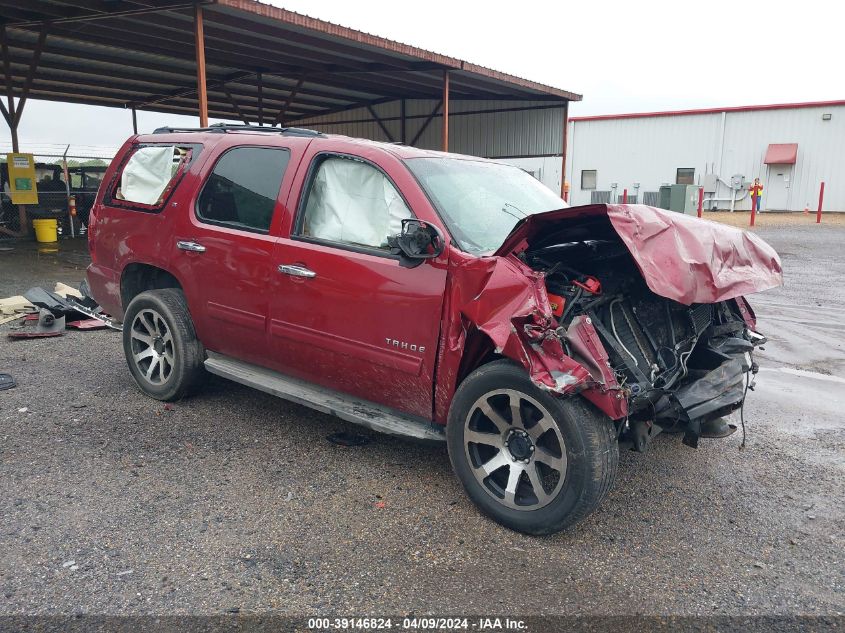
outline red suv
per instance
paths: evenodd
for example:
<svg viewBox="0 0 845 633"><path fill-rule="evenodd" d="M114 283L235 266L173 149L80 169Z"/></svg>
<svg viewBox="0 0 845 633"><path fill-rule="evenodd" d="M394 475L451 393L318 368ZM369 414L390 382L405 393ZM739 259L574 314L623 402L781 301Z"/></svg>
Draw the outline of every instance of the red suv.
<svg viewBox="0 0 845 633"><path fill-rule="evenodd" d="M582 520L605 497L616 475L619 445L641 451L660 430L683 433L683 443L695 447L701 437L723 437L735 430L723 417L742 406L755 366L751 352L764 338L754 332L754 316L743 296L782 283L777 254L757 236L692 217L639 205L594 205L572 208L524 171L499 162L294 129L215 126L200 130L167 128L128 139L107 171L90 218L88 285L103 309L123 321L123 345L131 374L144 393L161 400L177 400L202 381L204 370L389 434L446 442L453 467L472 500L486 513L510 528L533 534L552 533Z"/></svg>

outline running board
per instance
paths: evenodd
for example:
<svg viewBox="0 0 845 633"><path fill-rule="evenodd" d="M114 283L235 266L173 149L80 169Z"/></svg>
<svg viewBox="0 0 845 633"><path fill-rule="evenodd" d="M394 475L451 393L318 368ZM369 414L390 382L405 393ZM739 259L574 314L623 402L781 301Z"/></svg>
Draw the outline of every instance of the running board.
<svg viewBox="0 0 845 633"><path fill-rule="evenodd" d="M424 419L406 415L386 407L284 375L275 371L241 361L213 352L208 352L208 359L203 363L209 372L278 397L333 415L350 422L387 434L420 440L441 442L445 440L445 434L441 428Z"/></svg>

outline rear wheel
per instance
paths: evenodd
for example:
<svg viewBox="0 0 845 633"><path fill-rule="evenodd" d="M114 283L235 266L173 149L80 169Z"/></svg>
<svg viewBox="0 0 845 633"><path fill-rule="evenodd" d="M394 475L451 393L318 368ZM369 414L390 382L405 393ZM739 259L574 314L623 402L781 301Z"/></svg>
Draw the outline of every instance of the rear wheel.
<svg viewBox="0 0 845 633"><path fill-rule="evenodd" d="M204 352L195 332L183 293L178 289L162 289L140 293L132 300L126 310L123 332L123 347L129 368L136 382L143 392L156 399L166 401L178 400L188 393L201 375Z"/></svg>
<svg viewBox="0 0 845 633"><path fill-rule="evenodd" d="M531 534L546 534L560 531L582 520L601 502L613 483L618 465L618 448L611 421L580 397L559 398L541 390L533 384L523 369L508 361L498 361L479 368L462 383L453 400L447 428L448 449L453 467L470 497L482 511L509 528Z"/></svg>

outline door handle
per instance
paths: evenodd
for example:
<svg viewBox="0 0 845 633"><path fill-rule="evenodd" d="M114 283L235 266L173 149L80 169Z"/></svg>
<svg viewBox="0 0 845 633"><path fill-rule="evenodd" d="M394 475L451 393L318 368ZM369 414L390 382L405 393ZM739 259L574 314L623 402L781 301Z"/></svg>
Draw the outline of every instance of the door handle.
<svg viewBox="0 0 845 633"><path fill-rule="evenodd" d="M283 264L278 266L279 273L280 272L291 276L307 278L315 278L317 273L301 265L295 264L291 264L285 265Z"/></svg>
<svg viewBox="0 0 845 633"><path fill-rule="evenodd" d="M201 253L206 251L206 248L200 244L196 242L190 241L177 241L176 245L178 249L190 252L194 252Z"/></svg>

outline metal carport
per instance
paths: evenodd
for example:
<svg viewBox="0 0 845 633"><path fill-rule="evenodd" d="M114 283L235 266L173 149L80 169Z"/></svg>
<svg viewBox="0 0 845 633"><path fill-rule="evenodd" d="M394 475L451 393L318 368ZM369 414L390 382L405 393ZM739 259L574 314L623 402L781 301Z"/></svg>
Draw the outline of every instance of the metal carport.
<svg viewBox="0 0 845 633"><path fill-rule="evenodd" d="M559 153L565 164L565 134L569 100L581 100L579 95L251 0L214 0L195 2L165 0L0 0L0 41L3 81L7 98L0 108L11 132L13 149L18 152L18 127L28 98L125 108L139 110L199 115L201 127L207 125L209 116L260 125L289 125L363 107L388 140L412 142L405 134L405 102L420 99L435 105L425 116L417 115L421 126L440 120L440 147L449 149L449 102L472 101L485 104L482 112L496 112L495 102L507 103L500 111L515 112L557 107L561 109ZM375 108L390 101L400 104L401 134L391 134Z"/></svg>

